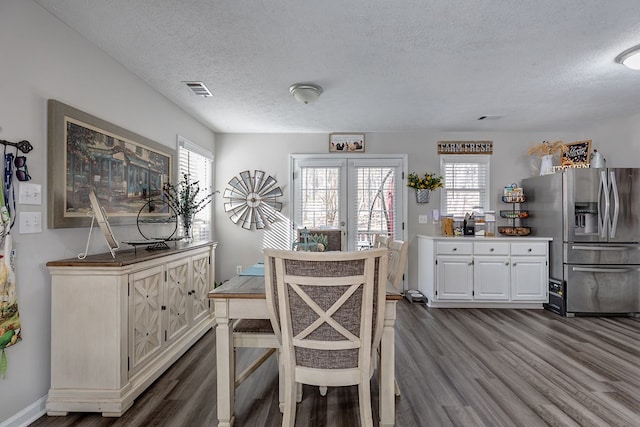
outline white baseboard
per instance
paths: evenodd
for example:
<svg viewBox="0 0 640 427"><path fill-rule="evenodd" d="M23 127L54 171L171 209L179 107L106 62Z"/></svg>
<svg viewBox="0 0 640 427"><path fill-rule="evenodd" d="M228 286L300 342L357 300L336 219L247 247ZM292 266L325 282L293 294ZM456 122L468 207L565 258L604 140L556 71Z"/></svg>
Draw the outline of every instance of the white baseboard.
<svg viewBox="0 0 640 427"><path fill-rule="evenodd" d="M44 415L46 414L46 408L45 406L47 398L47 394L45 396L39 399L35 402L14 415L8 419L0 423L0 427L25 427Z"/></svg>

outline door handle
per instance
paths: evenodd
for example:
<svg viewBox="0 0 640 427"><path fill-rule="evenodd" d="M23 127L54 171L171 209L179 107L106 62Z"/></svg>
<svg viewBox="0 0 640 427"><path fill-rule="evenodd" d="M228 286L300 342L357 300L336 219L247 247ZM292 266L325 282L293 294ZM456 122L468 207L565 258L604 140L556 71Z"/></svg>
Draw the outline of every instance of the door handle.
<svg viewBox="0 0 640 427"><path fill-rule="evenodd" d="M619 209L620 205L619 201L619 197L616 178L615 179L615 174L612 170L610 173L610 182L612 190L614 203L614 209L613 218L611 219L610 230L610 238L615 238L619 213Z"/></svg>
<svg viewBox="0 0 640 427"><path fill-rule="evenodd" d="M609 213L610 201L609 188L607 182L607 178L606 171L600 171L600 185L598 195L598 219L600 231L600 238L607 238L607 227L609 220ZM600 202L602 199L602 194L604 194L604 209L602 209Z"/></svg>
<svg viewBox="0 0 640 427"><path fill-rule="evenodd" d="M572 270L576 272L581 272L604 273L626 273L634 271L640 270L640 268L611 268L589 267L573 267Z"/></svg>
<svg viewBox="0 0 640 427"><path fill-rule="evenodd" d="M639 247L635 246L592 246L578 245L574 245L570 248L573 250L597 251L619 251L636 250L640 249Z"/></svg>

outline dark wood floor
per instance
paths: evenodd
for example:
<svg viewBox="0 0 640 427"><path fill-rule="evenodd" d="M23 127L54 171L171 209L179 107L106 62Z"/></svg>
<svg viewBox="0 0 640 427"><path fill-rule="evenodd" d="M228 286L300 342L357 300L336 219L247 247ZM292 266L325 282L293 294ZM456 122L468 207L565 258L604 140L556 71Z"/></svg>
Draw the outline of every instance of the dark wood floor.
<svg viewBox="0 0 640 427"><path fill-rule="evenodd" d="M543 310L432 309L403 302L399 304L396 334L396 374L403 394L396 402L396 425L400 427L423 426L640 426L640 318L564 318ZM215 337L212 330L135 401L134 406L119 419L108 419L96 414L71 414L66 417L42 417L31 426L216 426L216 378L214 353ZM273 357L237 389L236 426L266 427L279 426L281 421L277 400L277 368ZM304 386L304 400L297 407L297 426L358 426L357 388L353 387L329 389L326 397L321 397L315 388ZM255 354L253 350L244 350L239 356L242 365ZM372 386L373 403L377 418L377 382L374 378Z"/></svg>

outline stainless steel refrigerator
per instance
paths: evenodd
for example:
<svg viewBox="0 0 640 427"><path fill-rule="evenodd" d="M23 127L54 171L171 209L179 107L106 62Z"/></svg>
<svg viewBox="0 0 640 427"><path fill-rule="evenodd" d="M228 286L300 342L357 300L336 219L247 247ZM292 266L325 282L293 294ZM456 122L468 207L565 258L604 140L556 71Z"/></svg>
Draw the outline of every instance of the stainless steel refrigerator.
<svg viewBox="0 0 640 427"><path fill-rule="evenodd" d="M640 314L640 169L630 168L590 168L586 169L568 169L554 174L524 179L522 183L529 215L527 222L532 228L532 235L551 237L549 276L563 283L567 315L586 314Z"/></svg>

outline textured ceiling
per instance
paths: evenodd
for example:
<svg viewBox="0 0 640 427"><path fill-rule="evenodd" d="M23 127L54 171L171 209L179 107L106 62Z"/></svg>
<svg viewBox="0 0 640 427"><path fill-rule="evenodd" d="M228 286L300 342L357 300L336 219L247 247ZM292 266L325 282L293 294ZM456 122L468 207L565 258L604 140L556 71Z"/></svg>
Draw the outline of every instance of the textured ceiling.
<svg viewBox="0 0 640 427"><path fill-rule="evenodd" d="M579 130L606 119L640 113L640 75L613 61L620 52L640 43L640 3L636 0L397 0L286 0L35 0L173 102L217 132L330 132L349 131L372 132L437 130L446 131L539 131ZM291 83L314 82L325 90L316 103L305 105L296 102L288 91ZM197 97L181 82L202 80L215 95L210 98ZM477 121L479 116L503 116L497 120Z"/></svg>

